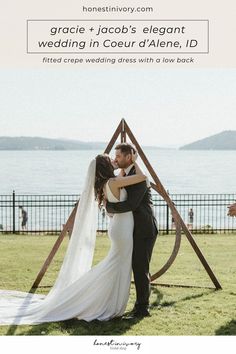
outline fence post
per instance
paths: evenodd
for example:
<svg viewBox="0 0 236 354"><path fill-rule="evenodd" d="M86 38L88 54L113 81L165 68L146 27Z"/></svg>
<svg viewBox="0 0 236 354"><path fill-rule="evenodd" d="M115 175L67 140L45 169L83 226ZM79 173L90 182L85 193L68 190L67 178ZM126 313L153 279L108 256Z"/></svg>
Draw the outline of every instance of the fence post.
<svg viewBox="0 0 236 354"><path fill-rule="evenodd" d="M16 220L15 215L15 192L13 189L13 201L12 205L13 209L13 233L14 235L16 231L15 224L15 218Z"/></svg>
<svg viewBox="0 0 236 354"><path fill-rule="evenodd" d="M169 234L169 207L167 203L166 205L167 209L166 210L166 234ZM169 195L169 191L167 190L168 195Z"/></svg>

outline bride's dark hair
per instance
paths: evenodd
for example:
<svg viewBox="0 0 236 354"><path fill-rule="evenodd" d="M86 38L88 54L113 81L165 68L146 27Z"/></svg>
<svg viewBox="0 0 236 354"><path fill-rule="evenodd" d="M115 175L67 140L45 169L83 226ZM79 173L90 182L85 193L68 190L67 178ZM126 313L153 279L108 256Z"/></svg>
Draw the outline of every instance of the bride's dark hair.
<svg viewBox="0 0 236 354"><path fill-rule="evenodd" d="M114 169L111 162L109 155L105 154L101 154L96 156L96 164L95 183L94 187L95 193L95 199L99 201L97 202L100 208L104 197L104 194L103 189L105 184L111 177L115 177L114 173Z"/></svg>

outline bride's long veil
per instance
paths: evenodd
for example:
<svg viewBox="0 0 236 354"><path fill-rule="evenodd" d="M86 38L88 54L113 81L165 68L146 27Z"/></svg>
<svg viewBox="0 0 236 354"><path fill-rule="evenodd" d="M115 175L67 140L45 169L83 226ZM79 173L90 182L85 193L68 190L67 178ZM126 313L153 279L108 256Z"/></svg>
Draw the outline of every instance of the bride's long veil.
<svg viewBox="0 0 236 354"><path fill-rule="evenodd" d="M94 158L91 162L88 168L87 174L75 217L74 224L71 236L64 260L60 270L59 274L53 287L48 295L48 297L56 295L57 291L61 291L77 280L83 275L91 269L93 259L96 237L96 224L98 209L97 203L95 200L94 187L95 179L96 161Z"/></svg>
<svg viewBox="0 0 236 354"><path fill-rule="evenodd" d="M75 217L72 233L66 253L59 273L54 285L47 296L42 295L10 290L0 290L0 324L19 324L23 323L30 324L36 324L42 322L43 319L48 321L61 320L61 315L57 311L57 305L66 301L68 296L71 292L70 285L76 281L92 268L92 264L96 238L96 226L98 206L95 200L94 188L96 164L95 158L90 163ZM67 317L64 312L63 318Z"/></svg>

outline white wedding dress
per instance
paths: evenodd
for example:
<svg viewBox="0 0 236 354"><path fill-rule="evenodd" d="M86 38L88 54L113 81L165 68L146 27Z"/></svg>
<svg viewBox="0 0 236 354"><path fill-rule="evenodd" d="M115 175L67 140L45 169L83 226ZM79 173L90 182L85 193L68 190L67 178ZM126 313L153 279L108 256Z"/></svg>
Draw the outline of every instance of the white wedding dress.
<svg viewBox="0 0 236 354"><path fill-rule="evenodd" d="M61 270L61 274L54 287L48 295L41 295L22 292L4 290L0 291L0 325L23 324L36 324L47 322L60 321L75 318L87 321L97 320L104 321L120 316L124 313L128 301L131 281L132 263L133 233L134 224L132 211L127 213L115 214L110 219L108 234L111 242L111 247L106 257L94 267L88 266L88 270L78 277L75 273L72 281L68 281L69 276L72 271L71 268ZM107 197L110 202L119 202L112 193L107 183L106 188ZM121 188L120 193L120 201L124 201L127 197L126 190ZM80 256L84 256L84 251L82 248ZM73 267L76 272L76 258ZM91 183L91 191L94 180L92 178ZM82 264L87 263L85 258ZM76 239L77 235L71 235Z"/></svg>

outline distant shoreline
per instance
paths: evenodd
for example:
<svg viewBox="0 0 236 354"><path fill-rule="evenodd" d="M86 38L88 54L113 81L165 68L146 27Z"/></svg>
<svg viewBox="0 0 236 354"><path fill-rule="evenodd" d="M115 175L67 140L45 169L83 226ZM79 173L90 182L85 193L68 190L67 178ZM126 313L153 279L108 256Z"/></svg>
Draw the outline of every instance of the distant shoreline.
<svg viewBox="0 0 236 354"><path fill-rule="evenodd" d="M21 136L17 137L0 136L0 151L74 151L97 150L104 151L107 146L108 142L87 142L76 140L60 138L56 139L55 138L33 137ZM216 134L194 142L180 146L176 144L169 144L166 146L147 146L143 145L142 148L146 150L168 150L203 151L236 151L236 131L223 131L223 132Z"/></svg>
<svg viewBox="0 0 236 354"><path fill-rule="evenodd" d="M236 131L232 131L228 130L230 131L224 131L222 132L205 138L186 145L180 147L180 150L188 150L195 151L193 150L210 151L235 151L236 149Z"/></svg>
<svg viewBox="0 0 236 354"><path fill-rule="evenodd" d="M0 137L0 151L72 151L95 150L105 150L108 143L104 142L86 142L73 140L59 139L54 139L38 137ZM144 149L176 149L176 147L167 147L147 146L143 146Z"/></svg>

